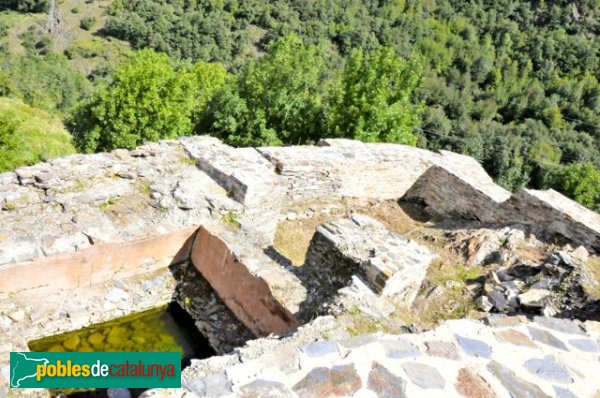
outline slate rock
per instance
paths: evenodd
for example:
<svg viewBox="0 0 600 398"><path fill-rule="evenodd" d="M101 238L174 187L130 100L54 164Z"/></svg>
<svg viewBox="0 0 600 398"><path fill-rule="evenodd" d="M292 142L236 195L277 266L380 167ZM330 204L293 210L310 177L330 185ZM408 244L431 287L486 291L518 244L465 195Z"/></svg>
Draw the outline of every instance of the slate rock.
<svg viewBox="0 0 600 398"><path fill-rule="evenodd" d="M411 382L420 387L426 389L440 389L444 388L446 381L436 368L431 366L414 362L403 363L402 367L406 373Z"/></svg>
<svg viewBox="0 0 600 398"><path fill-rule="evenodd" d="M309 398L313 397L317 398L327 396L347 396L353 394L362 387L362 383L352 363L347 365L341 365L330 368L322 367L314 368L301 380L292 389L300 396Z"/></svg>
<svg viewBox="0 0 600 398"><path fill-rule="evenodd" d="M339 354L339 350L336 342L332 341L318 341L307 345L301 348L302 352L308 356L313 358Z"/></svg>
<svg viewBox="0 0 600 398"><path fill-rule="evenodd" d="M455 335L457 341L466 354L477 357L490 358L492 350L490 346L486 343L480 340L473 339L457 335Z"/></svg>
<svg viewBox="0 0 600 398"><path fill-rule="evenodd" d="M406 397L405 391L406 381L400 377L395 375L382 365L376 362L374 362L369 374L367 387L376 394L380 398L402 398Z"/></svg>
<svg viewBox="0 0 600 398"><path fill-rule="evenodd" d="M550 329L565 333L581 335L585 335L585 333L582 329L575 321L567 319L561 318L548 317L540 316L535 316L533 319L534 322L540 325Z"/></svg>
<svg viewBox="0 0 600 398"><path fill-rule="evenodd" d="M495 290L493 290L488 293L487 292L487 296L492 305L499 311L503 311L506 307L507 306L507 302L505 296L501 293Z"/></svg>
<svg viewBox="0 0 600 398"><path fill-rule="evenodd" d="M529 333L534 340L554 347L560 349L567 351L567 347L564 343L551 333L547 331L530 326L528 326Z"/></svg>
<svg viewBox="0 0 600 398"><path fill-rule="evenodd" d="M553 293L546 289L533 289L533 288L523 293L518 295L519 302L523 306L534 308L540 308L544 305L544 301Z"/></svg>
<svg viewBox="0 0 600 398"><path fill-rule="evenodd" d="M524 365L526 369L544 379L564 383L572 383L573 380L566 369L555 360L554 356L550 355L541 358L534 358L527 361Z"/></svg>
<svg viewBox="0 0 600 398"><path fill-rule="evenodd" d="M480 296L476 301L477 306L481 311L488 312L493 308L493 305L488 298L489 297L484 296Z"/></svg>
<svg viewBox="0 0 600 398"><path fill-rule="evenodd" d="M589 339L572 339L568 341L571 345L582 351L591 353L595 353L600 352L600 346L596 341Z"/></svg>
<svg viewBox="0 0 600 398"><path fill-rule="evenodd" d="M459 369L459 371L455 385L456 391L464 397L469 398L495 398L496 396L486 381L474 371L466 368Z"/></svg>
<svg viewBox="0 0 600 398"><path fill-rule="evenodd" d="M420 356L421 354L420 350L414 345L404 340L391 340L389 341L382 341L381 343L385 353L387 357L397 359Z"/></svg>
<svg viewBox="0 0 600 398"><path fill-rule="evenodd" d="M108 398L132 398L132 395L128 388L110 388L108 389L107 390L107 394Z"/></svg>
<svg viewBox="0 0 600 398"><path fill-rule="evenodd" d="M495 336L501 341L513 344L515 345L528 347L533 348L538 348L529 337L525 334L515 329L507 329L505 330L498 330L494 332Z"/></svg>
<svg viewBox="0 0 600 398"><path fill-rule="evenodd" d="M556 386L555 385L554 390L556 394L556 398L578 398L574 393L567 389L560 387Z"/></svg>
<svg viewBox="0 0 600 398"><path fill-rule="evenodd" d="M241 398L281 398L296 397L295 393L282 383L279 382L261 379L257 379L241 387L235 395Z"/></svg>
<svg viewBox="0 0 600 398"><path fill-rule="evenodd" d="M446 358L446 359L457 360L459 359L459 355L455 344L451 342L437 341L431 341L425 343L427 350L428 355Z"/></svg>
<svg viewBox="0 0 600 398"><path fill-rule="evenodd" d="M538 386L523 380L518 377L509 369L495 361L491 361L487 369L499 380L513 398L551 398L543 392Z"/></svg>

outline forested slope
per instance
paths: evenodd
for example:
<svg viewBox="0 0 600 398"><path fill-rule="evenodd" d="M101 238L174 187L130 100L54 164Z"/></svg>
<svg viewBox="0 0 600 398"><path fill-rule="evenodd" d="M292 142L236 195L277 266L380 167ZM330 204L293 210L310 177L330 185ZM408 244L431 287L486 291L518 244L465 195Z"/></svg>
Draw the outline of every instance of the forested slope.
<svg viewBox="0 0 600 398"><path fill-rule="evenodd" d="M590 207L598 208L600 201L600 43L598 39L600 4L597 0L570 1L348 0L293 1L289 0L118 0L101 2L105 11L93 36L95 40L119 39L130 43L135 50L150 48L168 55L171 59L140 52L130 66L119 67L119 59L104 57L98 68L87 72L89 86L73 84L77 106L61 99L55 107L63 114L82 149L89 151L136 145L139 141L195 133L211 133L235 145L294 144L314 141L323 136L344 136L371 141L391 141L452 150L475 156L501 185L513 190L524 186L557 188ZM163 83L180 94L176 100L166 100L148 80L153 73L140 74L134 65L156 65L169 77ZM28 12L47 13L47 2L40 0L25 3L4 0L0 5ZM138 82L144 102L137 103L123 94ZM168 115L172 123L159 122L156 115ZM36 43L29 52L41 53ZM14 81L11 67L4 72ZM119 131L128 132L125 138L117 136Z"/></svg>

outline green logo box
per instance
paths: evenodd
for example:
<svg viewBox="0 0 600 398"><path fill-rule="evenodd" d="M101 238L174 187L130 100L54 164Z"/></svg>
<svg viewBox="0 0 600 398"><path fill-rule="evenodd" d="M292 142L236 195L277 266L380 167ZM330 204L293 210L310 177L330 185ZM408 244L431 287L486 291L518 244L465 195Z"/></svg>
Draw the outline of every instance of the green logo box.
<svg viewBox="0 0 600 398"><path fill-rule="evenodd" d="M177 352L10 352L10 388L177 388L181 387L181 353Z"/></svg>

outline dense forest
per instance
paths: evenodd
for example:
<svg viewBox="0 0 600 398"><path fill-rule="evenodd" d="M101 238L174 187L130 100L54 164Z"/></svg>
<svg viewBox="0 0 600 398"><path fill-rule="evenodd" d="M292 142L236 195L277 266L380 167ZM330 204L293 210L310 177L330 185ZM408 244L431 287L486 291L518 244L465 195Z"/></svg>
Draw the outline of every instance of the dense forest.
<svg viewBox="0 0 600 398"><path fill-rule="evenodd" d="M346 137L370 141L385 141L460 152L476 157L499 184L513 191L522 187L555 188L591 208L600 210L600 1L594 0L569 1L359 0L62 0L0 0L0 59L0 95L20 99L0 108L0 119L18 120L24 106L39 108L43 115L62 119L71 136L63 135L63 151L106 151L118 147L131 148L145 141L194 134L213 134L233 146L313 143L323 137ZM29 147L15 144L22 124L14 122L0 129L0 168L5 169L55 156L57 152L22 154ZM35 140L56 139L49 131L47 139L38 131Z"/></svg>

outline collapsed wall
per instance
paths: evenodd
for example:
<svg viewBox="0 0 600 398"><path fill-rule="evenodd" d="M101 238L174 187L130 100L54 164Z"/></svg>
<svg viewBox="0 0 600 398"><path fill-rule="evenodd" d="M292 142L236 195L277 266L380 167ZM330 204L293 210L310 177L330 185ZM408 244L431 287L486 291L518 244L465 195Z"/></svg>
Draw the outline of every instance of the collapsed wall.
<svg viewBox="0 0 600 398"><path fill-rule="evenodd" d="M307 254L307 260L304 266L314 282L319 285L308 296L320 304L319 296L332 289L334 294L341 288L347 285L352 276L357 275L363 279L373 291L384 296L393 297L395 302L410 307L419 290L433 256L429 250L394 233L389 231L379 222L365 215L354 214L348 219L340 219L319 226L312 239Z"/></svg>

